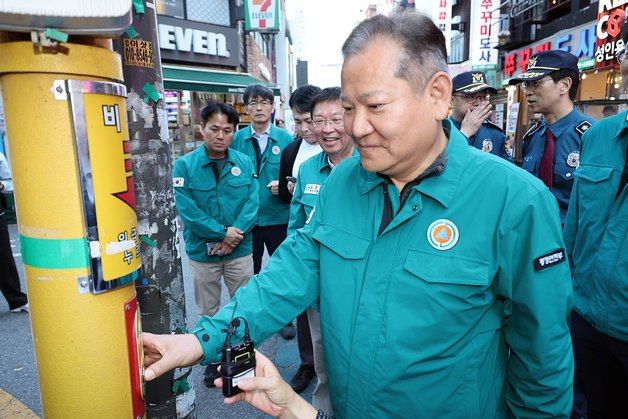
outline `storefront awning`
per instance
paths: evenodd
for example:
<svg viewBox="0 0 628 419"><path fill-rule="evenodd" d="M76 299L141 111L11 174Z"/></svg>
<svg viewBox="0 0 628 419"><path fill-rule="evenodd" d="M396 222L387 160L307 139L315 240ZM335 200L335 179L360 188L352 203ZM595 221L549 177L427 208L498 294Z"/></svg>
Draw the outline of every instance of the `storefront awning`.
<svg viewBox="0 0 628 419"><path fill-rule="evenodd" d="M164 88L167 90L181 90L200 91L216 93L243 93L245 88L249 85L254 84L262 84L267 86L272 89L275 95L280 95L280 91L278 87L268 83L259 80L246 73L240 73L216 70L190 68L177 66L163 65L162 68L163 72Z"/></svg>

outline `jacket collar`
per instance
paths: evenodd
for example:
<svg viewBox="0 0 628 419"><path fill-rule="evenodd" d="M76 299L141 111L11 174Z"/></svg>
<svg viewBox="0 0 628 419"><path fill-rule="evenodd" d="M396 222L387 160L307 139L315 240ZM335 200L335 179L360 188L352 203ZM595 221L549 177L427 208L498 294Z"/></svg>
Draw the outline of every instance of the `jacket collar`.
<svg viewBox="0 0 628 419"><path fill-rule="evenodd" d="M208 155L207 151L204 145L198 148L194 151L198 153L198 157L201 164L201 166L205 166L211 163L212 161ZM227 162L233 164L235 164L232 158L233 151L232 151L230 147L228 147L226 152Z"/></svg>
<svg viewBox="0 0 628 419"><path fill-rule="evenodd" d="M446 149L447 159L447 163L444 171L437 176L428 177L413 187L420 192L431 197L446 207L450 206L468 160L469 146L465 136L453 125L452 120L446 119L442 122L445 133L449 139ZM363 180L362 193L365 194L386 181L383 177L378 174L363 170Z"/></svg>
<svg viewBox="0 0 628 419"><path fill-rule="evenodd" d="M575 107L574 107L571 112L566 115L554 123L555 124L549 125L545 120L545 126L544 131L549 127L556 138L560 136L569 126L573 125L573 123L581 114L577 111Z"/></svg>

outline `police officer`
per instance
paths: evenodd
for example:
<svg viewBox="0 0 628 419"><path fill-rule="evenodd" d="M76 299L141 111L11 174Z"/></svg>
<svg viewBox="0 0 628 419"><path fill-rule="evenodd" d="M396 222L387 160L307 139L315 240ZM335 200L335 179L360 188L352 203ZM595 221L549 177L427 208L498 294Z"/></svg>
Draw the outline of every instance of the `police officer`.
<svg viewBox="0 0 628 419"><path fill-rule="evenodd" d="M292 135L285 130L271 124L270 119L274 110L273 93L268 87L257 84L247 86L243 94L247 114L251 117L251 124L235 133L231 147L247 155L253 162L259 182L259 210L256 224L253 230L253 249L254 271L257 275L260 271L265 245L270 256L286 237L287 224L289 215L289 205L283 202L278 195L280 157L284 148L293 141Z"/></svg>
<svg viewBox="0 0 628 419"><path fill-rule="evenodd" d="M315 206L303 228L290 235L276 251L267 267L236 294L228 306L211 318L204 317L188 335L143 335L147 381L174 366L215 360L225 337L222 330L234 314L249 319L253 340L260 342L318 299L326 370L334 413L338 418L393 417L567 417L572 405L573 356L567 320L571 305L571 278L564 250L556 200L542 183L529 174L472 147L448 118L452 87L443 32L427 17L416 12L387 17L380 14L359 24L343 44L342 99L344 126L360 153L360 159L348 159L335 168L320 189ZM261 393L245 393L230 400L264 401ZM266 411L284 412L267 404Z"/></svg>
<svg viewBox="0 0 628 419"><path fill-rule="evenodd" d="M480 71L471 71L459 74L452 79L453 86L452 103L452 114L450 118L453 123L467 138L470 145L510 161L513 161L506 145L506 138L502 128L488 120L491 112L490 94L496 94L497 90L487 84L486 75Z"/></svg>
<svg viewBox="0 0 628 419"><path fill-rule="evenodd" d="M571 325L576 365L576 378L587 399L588 418L615 417L628 417L628 321L628 239L628 137L628 111L602 119L582 135L582 151L579 165L575 172L575 178L564 230L565 242L573 274L574 288L574 308ZM624 88L628 87L628 63L625 50L617 55L621 63ZM621 34L625 45L628 40L628 24L624 23Z"/></svg>
<svg viewBox="0 0 628 419"><path fill-rule="evenodd" d="M183 235L193 274L195 299L200 315L213 316L219 308L221 292L221 278L223 278L231 295L253 275L252 242L252 230L257 216L258 206L258 186L252 162L247 156L229 147L240 117L231 106L218 102L211 102L201 112L201 130L205 145L175 161L173 172L173 182L177 209L184 225ZM212 386L217 374L216 368L207 368L204 379L206 385Z"/></svg>
<svg viewBox="0 0 628 419"><path fill-rule="evenodd" d="M594 119L577 111L573 104L578 90L579 80L578 58L572 54L561 50L538 52L531 57L526 71L510 80L510 84L520 83L532 113L541 113L544 117L523 135L523 168L541 179L550 189L558 201L561 223L564 222L574 178L574 172L579 163L581 144L581 136L594 124Z"/></svg>

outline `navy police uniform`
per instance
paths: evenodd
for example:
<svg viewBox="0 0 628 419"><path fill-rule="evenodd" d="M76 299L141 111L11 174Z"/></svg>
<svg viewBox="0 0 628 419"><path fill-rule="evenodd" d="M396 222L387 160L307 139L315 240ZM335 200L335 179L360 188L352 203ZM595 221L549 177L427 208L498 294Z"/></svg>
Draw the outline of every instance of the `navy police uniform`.
<svg viewBox="0 0 628 419"><path fill-rule="evenodd" d="M484 121L482 125L475 134L467 138L469 145L481 150L503 158L509 161L513 160L506 147L506 138L502 129L495 124L489 121ZM472 95L484 91L492 94L496 94L497 90L487 84L487 79L485 74L480 71L472 71L459 74L452 79L454 93L461 93L465 95ZM461 122L456 121L451 115L450 119L457 129L461 129Z"/></svg>
<svg viewBox="0 0 628 419"><path fill-rule="evenodd" d="M561 224L564 224L569 202L574 179L574 173L579 164L581 145L581 137L591 126L596 120L581 113L575 109L551 125L543 119L531 127L523 136L523 168L527 171L538 177L540 165L544 153L548 127L554 136L553 174L551 191L555 196L559 204ZM539 52L531 57L527 71L510 80L511 85L525 81L539 80L553 72L562 69L568 69L578 73L577 58L572 54L558 50Z"/></svg>

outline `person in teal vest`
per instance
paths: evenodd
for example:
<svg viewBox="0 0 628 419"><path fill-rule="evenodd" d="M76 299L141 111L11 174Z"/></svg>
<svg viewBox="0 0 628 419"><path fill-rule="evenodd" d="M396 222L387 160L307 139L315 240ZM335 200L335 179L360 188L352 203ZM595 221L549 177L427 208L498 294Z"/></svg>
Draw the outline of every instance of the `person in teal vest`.
<svg viewBox="0 0 628 419"><path fill-rule="evenodd" d="M220 306L221 282L222 277L231 295L253 275L252 242L252 231L258 212L258 186L252 162L247 156L229 147L239 119L238 114L231 106L218 102L210 102L201 112L201 130L205 145L175 161L173 172L173 182L176 206L184 227L183 233L185 245L194 279L194 292L199 314L205 316L213 316ZM216 366L206 368L205 385L212 386L217 374Z"/></svg>
<svg viewBox="0 0 628 419"><path fill-rule="evenodd" d="M283 149L294 140L292 135L285 130L271 124L270 118L274 110L273 94L270 89L258 84L247 86L243 95L247 113L251 118L251 124L235 133L231 147L247 155L253 162L259 184L259 208L256 225L253 230L253 250L254 270L256 274L260 272L265 245L270 256L285 238L289 213L289 206L280 199L278 195L279 163Z"/></svg>
<svg viewBox="0 0 628 419"><path fill-rule="evenodd" d="M579 164L574 174L575 178L564 229L564 236L573 276L574 296L574 310L572 314L571 327L576 367L576 382L586 396L587 417L628 417L628 276L628 148L628 112L623 110L620 114L601 119L582 135L582 147ZM618 53L623 79L624 87L628 87L628 62L625 49ZM628 40L628 22L622 25L622 38L625 45Z"/></svg>
<svg viewBox="0 0 628 419"><path fill-rule="evenodd" d="M342 88L344 127L357 148L361 159L348 159L335 168L320 189L315 206L304 227L288 237L277 250L264 271L255 277L215 316L202 318L195 329L184 335L142 335L148 381L174 366L216 361L224 338L223 330L234 314L247 319L254 342L262 342L305 308L319 300L323 348L334 417L341 418L569 417L572 405L573 357L567 318L572 306L572 290L556 200L541 181L510 163L469 146L467 140L447 118L452 93L444 35L429 18L416 12L391 16L378 15L357 25L343 45ZM240 393L227 401L245 400L276 415L291 413L296 417L315 418L318 412L294 395L281 403L268 402L282 382L261 366L249 381L261 391Z"/></svg>

